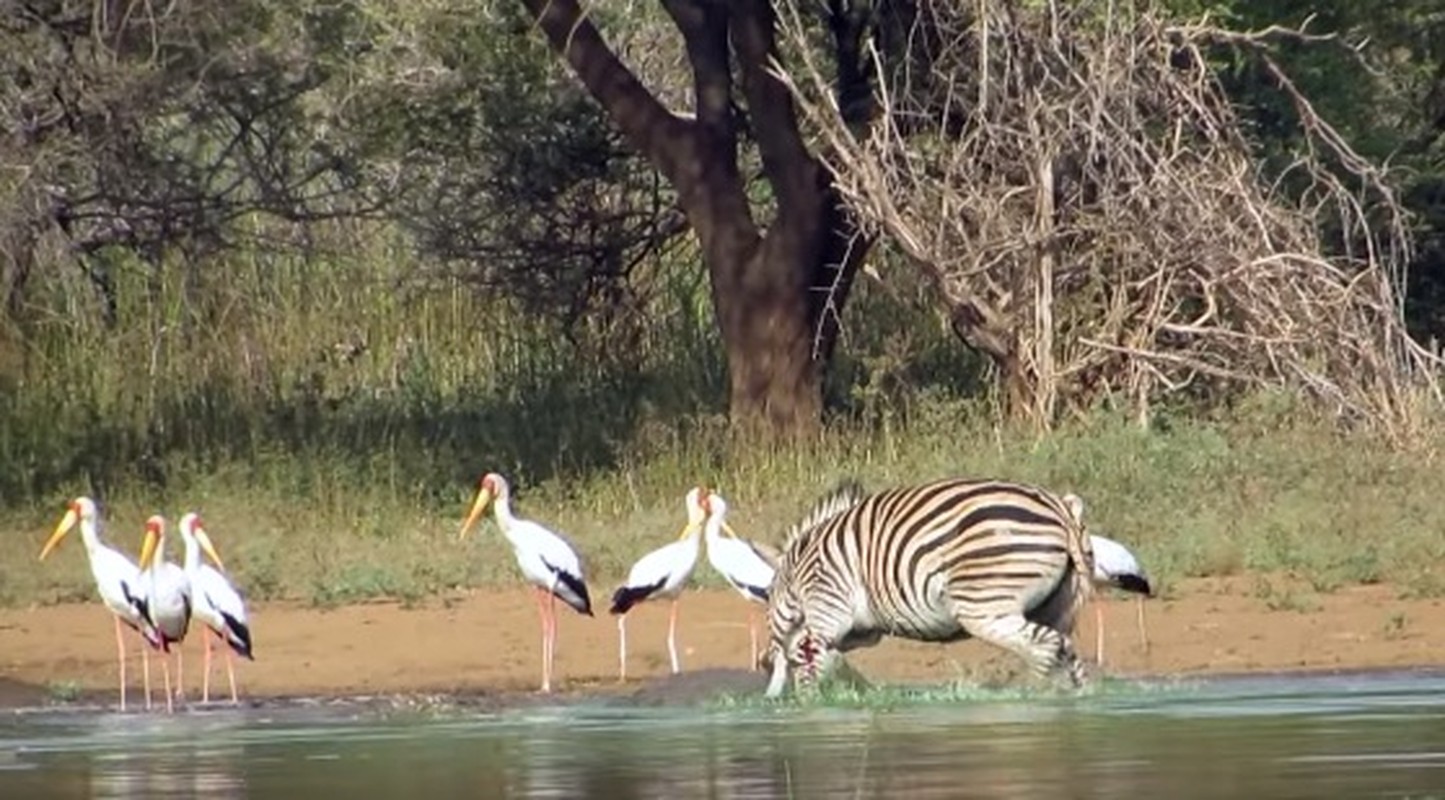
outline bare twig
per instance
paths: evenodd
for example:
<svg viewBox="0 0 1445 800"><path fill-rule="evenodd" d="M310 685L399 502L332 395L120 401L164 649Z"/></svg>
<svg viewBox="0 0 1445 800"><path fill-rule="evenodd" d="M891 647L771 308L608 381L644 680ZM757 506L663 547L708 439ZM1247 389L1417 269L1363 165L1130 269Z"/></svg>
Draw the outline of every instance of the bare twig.
<svg viewBox="0 0 1445 800"><path fill-rule="evenodd" d="M1347 419L1374 424L1396 439L1408 439L1418 420L1420 392L1440 401L1439 358L1409 339L1402 321L1402 280L1411 245L1402 207L1383 170L1354 151L1269 54L1272 41L1326 42L1334 37L1278 26L1251 32L1228 31L1208 24L1168 25L1160 15L1099 0L1061 6L985 0L965 4L919 1L919 29L887 48L869 47L880 78L875 97L882 116L865 132L848 127L831 98L829 71L809 47L805 21L790 4L780 4L780 25L792 68L776 69L829 154L840 191L869 233L900 252L929 278L963 338L995 359L1013 410L1045 426L1104 397L1128 397L1142 420L1161 398L1179 391L1229 393L1259 385L1299 391ZM1258 59L1275 88L1296 113L1304 146L1284 177L1272 183L1254 157L1234 108L1208 66L1205 47L1232 47Z"/></svg>

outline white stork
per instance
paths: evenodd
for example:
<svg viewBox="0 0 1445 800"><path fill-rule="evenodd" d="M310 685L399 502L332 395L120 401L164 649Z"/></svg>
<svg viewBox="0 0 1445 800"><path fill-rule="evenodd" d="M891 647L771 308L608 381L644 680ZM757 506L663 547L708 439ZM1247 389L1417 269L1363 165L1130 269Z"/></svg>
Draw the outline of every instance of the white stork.
<svg viewBox="0 0 1445 800"><path fill-rule="evenodd" d="M536 522L515 517L510 508L508 483L497 473L487 473L481 480L479 490L459 533L459 539L464 540L468 531L489 507L494 507L498 524L512 548L519 567L527 581L534 586L542 624L543 668L541 692L550 693L556 637L555 599L559 597L580 614L594 616L581 562L576 550L566 538Z"/></svg>
<svg viewBox="0 0 1445 800"><path fill-rule="evenodd" d="M121 552L101 542L98 530L99 517L95 502L89 497L81 496L72 500L64 516L44 545L39 557L42 561L57 547L65 535L79 523L91 570L100 598L114 616L119 669L121 711L126 711L126 651L122 630L122 623L138 632L146 644L142 646L144 683L148 710L151 706L148 651L145 645L161 648L160 635L149 623L145 615L145 600L137 565Z"/></svg>
<svg viewBox="0 0 1445 800"><path fill-rule="evenodd" d="M694 571L700 548L700 535L705 514L698 498L707 490L698 487L689 490L685 498L688 520L677 539L646 554L632 566L625 582L615 590L609 612L618 616L619 644L619 681L625 681L627 657L625 617L633 605L655 599L671 600L667 644L673 675L680 671L676 642L676 627L679 595Z"/></svg>
<svg viewBox="0 0 1445 800"><path fill-rule="evenodd" d="M727 505L722 496L714 492L706 492L700 500L707 517L705 532L708 559L713 568L722 575L733 588L752 604L749 608L750 668L756 669L758 664L757 620L759 606L766 606L779 554L762 544L738 537L726 521Z"/></svg>
<svg viewBox="0 0 1445 800"><path fill-rule="evenodd" d="M146 594L146 615L150 625L160 633L161 649L168 655L163 661L167 699L167 712L173 712L173 693L171 687L169 661L170 645L182 643L188 630L192 607L190 582L184 570L164 558L165 534L165 519L159 515L152 515L147 521L139 563L142 587ZM178 675L177 693L183 676L182 651L177 647Z"/></svg>
<svg viewBox="0 0 1445 800"><path fill-rule="evenodd" d="M212 634L223 641L232 705L238 702L234 672L232 651L249 660L254 660L251 637L244 601L233 585L217 568L224 569L224 565L212 542L199 514L191 512L182 517L179 527L185 545L184 568L190 582L194 616L209 630L202 637L204 648L203 702L209 702L209 683L212 653ZM202 551L217 567L200 562Z"/></svg>
<svg viewBox="0 0 1445 800"><path fill-rule="evenodd" d="M1100 587L1113 587L1138 595L1138 624L1143 647L1147 650L1148 642L1145 624L1143 599L1152 596L1151 584L1132 552L1119 542L1103 536L1090 534L1094 557L1093 583ZM1104 658L1104 617L1102 607L1096 602L1096 661L1102 665Z"/></svg>

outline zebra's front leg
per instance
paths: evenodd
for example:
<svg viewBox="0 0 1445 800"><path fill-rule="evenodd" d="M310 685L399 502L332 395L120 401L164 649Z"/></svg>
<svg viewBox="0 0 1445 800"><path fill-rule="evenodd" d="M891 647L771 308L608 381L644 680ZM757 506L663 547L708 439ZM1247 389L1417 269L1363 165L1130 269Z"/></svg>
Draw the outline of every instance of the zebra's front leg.
<svg viewBox="0 0 1445 800"><path fill-rule="evenodd" d="M959 622L970 635L1016 653L1031 666L1035 674L1047 679L1060 671L1066 675L1074 688L1080 688L1087 680L1084 662L1079 659L1069 638L1055 629L1028 621L1020 614L999 617L977 618L960 616Z"/></svg>

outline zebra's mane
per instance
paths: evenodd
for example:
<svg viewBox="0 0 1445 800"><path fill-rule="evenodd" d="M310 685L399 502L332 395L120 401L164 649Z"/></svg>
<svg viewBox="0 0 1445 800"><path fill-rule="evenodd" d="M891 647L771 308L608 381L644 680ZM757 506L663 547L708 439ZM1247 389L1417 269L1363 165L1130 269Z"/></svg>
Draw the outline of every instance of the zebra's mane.
<svg viewBox="0 0 1445 800"><path fill-rule="evenodd" d="M858 504L867 495L861 483L856 478L849 477L841 480L818 499L813 504L799 521L793 525L783 550L785 554L793 553L796 547L806 543L812 532L822 524Z"/></svg>

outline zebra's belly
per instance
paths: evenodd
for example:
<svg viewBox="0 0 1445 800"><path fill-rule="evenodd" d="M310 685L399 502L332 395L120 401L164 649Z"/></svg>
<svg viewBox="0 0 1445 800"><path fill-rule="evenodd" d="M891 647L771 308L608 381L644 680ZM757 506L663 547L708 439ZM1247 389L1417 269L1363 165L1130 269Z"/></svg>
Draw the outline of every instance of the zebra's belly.
<svg viewBox="0 0 1445 800"><path fill-rule="evenodd" d="M953 642L968 638L968 634L958 622L951 610L939 604L930 604L929 607L910 611L887 609L878 621L884 623L879 626L889 635L918 641L942 643Z"/></svg>
<svg viewBox="0 0 1445 800"><path fill-rule="evenodd" d="M1064 569L1060 568L1057 572L1033 582L1020 594L1025 614L1035 612L1051 598L1059 587L1064 575Z"/></svg>

